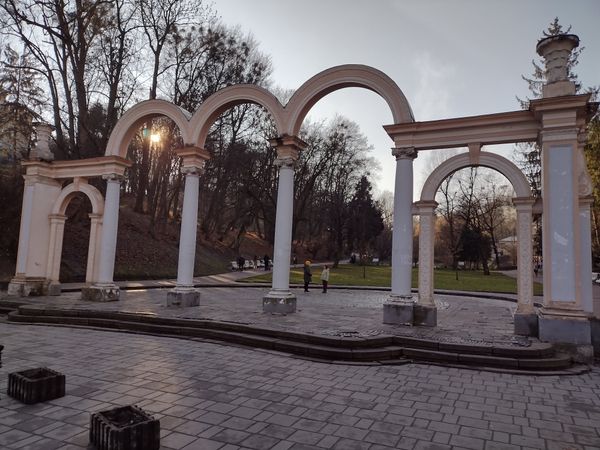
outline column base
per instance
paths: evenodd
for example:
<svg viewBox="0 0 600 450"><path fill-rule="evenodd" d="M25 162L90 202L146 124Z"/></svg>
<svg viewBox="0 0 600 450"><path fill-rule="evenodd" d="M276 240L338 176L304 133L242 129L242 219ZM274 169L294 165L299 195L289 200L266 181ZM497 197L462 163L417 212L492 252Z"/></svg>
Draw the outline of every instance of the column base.
<svg viewBox="0 0 600 450"><path fill-rule="evenodd" d="M415 303L413 313L414 316L413 321L413 325L419 326L436 327L437 325L437 307L433 304L423 304Z"/></svg>
<svg viewBox="0 0 600 450"><path fill-rule="evenodd" d="M98 302L103 302L118 301L120 298L120 291L119 287L113 284L109 284L105 285L95 285L88 287L82 288L81 293L81 298L83 301Z"/></svg>
<svg viewBox="0 0 600 450"><path fill-rule="evenodd" d="M515 312L513 319L514 319L514 335L520 335L534 337L539 337L539 325L538 316L535 312L525 313Z"/></svg>
<svg viewBox="0 0 600 450"><path fill-rule="evenodd" d="M59 296L61 293L61 283L57 282L50 282L47 287L47 295L52 296Z"/></svg>
<svg viewBox="0 0 600 450"><path fill-rule="evenodd" d="M200 302L200 292L192 288L184 289L186 288L177 288L177 287L167 293L167 307L192 307L199 306Z"/></svg>
<svg viewBox="0 0 600 450"><path fill-rule="evenodd" d="M415 303L412 296L395 296L393 294L383 306L383 324L408 325L414 325L414 311Z"/></svg>
<svg viewBox="0 0 600 450"><path fill-rule="evenodd" d="M584 314L580 312L542 308L538 314L539 332L539 339L543 341L561 344L591 345L591 326L589 318Z"/></svg>
<svg viewBox="0 0 600 450"><path fill-rule="evenodd" d="M594 353L599 356L600 356L600 318L593 318L590 322L591 328L591 332L592 344L594 349Z"/></svg>
<svg viewBox="0 0 600 450"><path fill-rule="evenodd" d="M297 303L295 295L288 291L270 291L263 299L263 312L266 313L291 314L296 312L296 305Z"/></svg>
<svg viewBox="0 0 600 450"><path fill-rule="evenodd" d="M8 295L21 297L36 296L41 296L48 295L48 280L40 277L22 277L16 276L9 282L8 289Z"/></svg>

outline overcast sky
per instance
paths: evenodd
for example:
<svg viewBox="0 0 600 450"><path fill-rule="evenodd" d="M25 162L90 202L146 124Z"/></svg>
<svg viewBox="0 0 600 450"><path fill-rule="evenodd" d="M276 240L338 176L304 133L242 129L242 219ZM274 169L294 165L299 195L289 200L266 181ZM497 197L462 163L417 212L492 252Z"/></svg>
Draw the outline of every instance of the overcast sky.
<svg viewBox="0 0 600 450"><path fill-rule="evenodd" d="M274 85L294 90L318 72L340 64L365 64L383 71L396 82L410 103L417 121L485 114L520 109L515 96L525 97L529 94L521 74L530 75L532 68L531 61L538 58L535 49L536 43L553 18L558 16L563 26L572 25L572 32L578 35L585 49L576 70L584 86L600 85L600 0L451 0L214 0L215 9L227 25L238 25L255 36L261 50L272 57ZM375 178L378 190L393 190L395 165L390 148L394 145L381 126L392 122L391 114L385 102L373 92L358 88L348 88L330 94L316 104L310 116L314 119L332 118L338 113L357 123L374 147L373 156L380 162L381 170ZM419 189L426 177L428 152L421 152L415 163L415 189Z"/></svg>

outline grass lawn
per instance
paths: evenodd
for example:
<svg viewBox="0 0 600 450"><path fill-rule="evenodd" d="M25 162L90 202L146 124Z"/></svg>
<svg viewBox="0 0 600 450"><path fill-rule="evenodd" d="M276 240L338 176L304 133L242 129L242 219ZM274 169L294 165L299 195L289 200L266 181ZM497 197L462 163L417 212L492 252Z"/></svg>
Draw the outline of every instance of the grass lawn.
<svg viewBox="0 0 600 450"><path fill-rule="evenodd" d="M444 290L457 290L479 292L516 293L517 289L516 279L493 271L489 276L485 276L481 271L458 271L458 281L455 271L442 269L434 270L434 288ZM340 266L336 269L331 269L329 285L366 286L391 286L391 266L363 266L347 264ZM292 268L290 272L290 284L303 283L303 268ZM271 273L241 280L245 282L271 282ZM321 272L321 267L313 267L313 279L314 283L320 283L319 277ZM412 287L417 288L418 269L413 269L412 276ZM534 282L534 295L542 295L542 285Z"/></svg>

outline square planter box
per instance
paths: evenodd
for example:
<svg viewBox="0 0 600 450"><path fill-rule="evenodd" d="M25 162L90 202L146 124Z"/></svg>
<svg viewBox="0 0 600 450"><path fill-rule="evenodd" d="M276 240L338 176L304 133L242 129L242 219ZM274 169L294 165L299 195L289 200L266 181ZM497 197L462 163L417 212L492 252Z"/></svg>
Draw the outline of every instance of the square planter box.
<svg viewBox="0 0 600 450"><path fill-rule="evenodd" d="M65 375L47 368L35 368L19 372L10 373L8 379L8 387L7 391L8 395L26 404L32 404L62 397L65 395Z"/></svg>
<svg viewBox="0 0 600 450"><path fill-rule="evenodd" d="M90 422L90 443L94 445L97 450L160 450L160 422L136 406L125 406L92 414Z"/></svg>

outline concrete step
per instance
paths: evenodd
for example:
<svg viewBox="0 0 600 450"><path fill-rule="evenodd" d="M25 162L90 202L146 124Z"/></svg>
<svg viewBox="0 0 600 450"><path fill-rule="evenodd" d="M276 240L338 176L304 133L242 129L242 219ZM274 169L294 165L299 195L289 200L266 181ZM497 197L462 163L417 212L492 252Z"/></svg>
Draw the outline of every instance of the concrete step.
<svg viewBox="0 0 600 450"><path fill-rule="evenodd" d="M216 321L170 318L123 312L57 308L40 305L23 305L8 314L8 321L22 323L90 327L138 333L145 333L193 339L209 340L290 353L302 357L333 362L342 361L385 364L408 360L481 368L496 368L512 372L537 374L564 371L571 374L572 360L567 356L556 356L552 344L542 344L533 348L521 347L500 347L481 345L448 343L409 337L387 335L363 338L330 337Z"/></svg>

